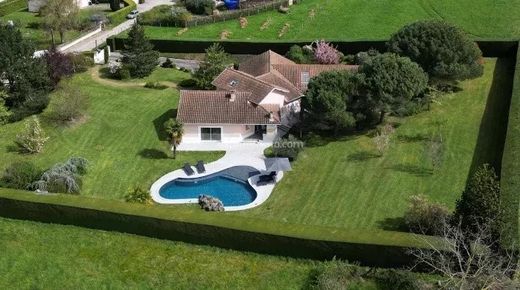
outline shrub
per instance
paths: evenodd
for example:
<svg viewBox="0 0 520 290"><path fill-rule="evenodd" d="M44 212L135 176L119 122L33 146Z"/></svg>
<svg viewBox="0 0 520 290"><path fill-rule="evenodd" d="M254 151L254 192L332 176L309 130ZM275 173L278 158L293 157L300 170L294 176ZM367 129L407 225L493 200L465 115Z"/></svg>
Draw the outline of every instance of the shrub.
<svg viewBox="0 0 520 290"><path fill-rule="evenodd" d="M0 125L3 124L7 123L10 119L11 117L11 113L5 105L5 101L3 98L3 93L4 92L0 91Z"/></svg>
<svg viewBox="0 0 520 290"><path fill-rule="evenodd" d="M166 61L161 64L161 67L166 68L174 68L176 67L172 60L169 58L167 58Z"/></svg>
<svg viewBox="0 0 520 290"><path fill-rule="evenodd" d="M422 289L416 278L412 273L403 271L398 271L394 269L382 269L377 271L371 276L380 283L382 289L393 290L413 290ZM426 289L430 289L429 287Z"/></svg>
<svg viewBox="0 0 520 290"><path fill-rule="evenodd" d="M151 195L150 195L149 191L145 190L138 186L136 186L126 194L124 198L126 202L139 203L144 204L148 204L152 203Z"/></svg>
<svg viewBox="0 0 520 290"><path fill-rule="evenodd" d="M33 182L39 179L42 173L35 165L30 162L16 162L7 167L4 172L0 180L0 186L5 187L19 189L28 189Z"/></svg>
<svg viewBox="0 0 520 290"><path fill-rule="evenodd" d="M79 88L68 83L62 83L53 95L49 106L47 110L49 118L59 122L71 122L79 119L85 115L89 105L88 96L83 93Z"/></svg>
<svg viewBox="0 0 520 290"><path fill-rule="evenodd" d="M494 234L498 234L500 223L501 210L500 201L500 184L494 169L487 164L484 164L475 171L462 195L461 199L457 201L456 209L454 217L456 223L460 222L463 230L473 233L477 233L480 227L490 227Z"/></svg>
<svg viewBox="0 0 520 290"><path fill-rule="evenodd" d="M131 78L131 74L129 69L125 67L122 67L122 68L118 70L116 77L117 78L121 80L127 80Z"/></svg>
<svg viewBox="0 0 520 290"><path fill-rule="evenodd" d="M71 76L74 72L74 67L73 62L70 56L61 52L55 48L52 48L46 52L44 56L45 60L46 60L49 77L53 83L55 87L63 77L67 77Z"/></svg>
<svg viewBox="0 0 520 290"><path fill-rule="evenodd" d="M293 45L287 53L286 56L293 61L297 63L302 64L312 63L313 61L313 55L308 51L297 45Z"/></svg>
<svg viewBox="0 0 520 290"><path fill-rule="evenodd" d="M74 53L76 54L70 54L73 70L74 73L80 73L85 72L90 68L94 66L94 61L92 57L82 54Z"/></svg>
<svg viewBox="0 0 520 290"><path fill-rule="evenodd" d="M215 2L212 0L185 0L185 5L187 10L194 14L201 15L205 14L207 15L211 15L213 10L215 9Z"/></svg>
<svg viewBox="0 0 520 290"><path fill-rule="evenodd" d="M316 46L314 49L314 59L320 64L339 64L342 56L342 54L335 48L329 43L326 42L322 40L317 42L316 41Z"/></svg>
<svg viewBox="0 0 520 290"><path fill-rule="evenodd" d="M32 184L31 187L38 190L59 193L74 193L76 194L80 192L81 184L81 180L80 175L84 175L87 171L88 161L81 157L74 157L62 164L60 163L55 165L51 168L43 173L40 179Z"/></svg>
<svg viewBox="0 0 520 290"><path fill-rule="evenodd" d="M298 155L303 149L303 142L299 140L295 137L292 134L287 137L274 142L272 151L274 155L278 157L285 157L291 160L296 160Z"/></svg>
<svg viewBox="0 0 520 290"><path fill-rule="evenodd" d="M196 80L189 78L191 79L185 79L179 82L178 85L179 87L186 88L193 88L197 86L197 84Z"/></svg>
<svg viewBox="0 0 520 290"><path fill-rule="evenodd" d="M201 208L205 210L206 211L225 211L223 203L218 199L214 197L205 195L200 195L198 198L198 202Z"/></svg>
<svg viewBox="0 0 520 290"><path fill-rule="evenodd" d="M159 82L148 82L143 86L146 88L161 90L168 88L168 86L164 85Z"/></svg>
<svg viewBox="0 0 520 290"><path fill-rule="evenodd" d="M45 143L49 138L46 136L44 131L41 127L39 120L36 116L34 116L25 122L24 130L16 136L15 142L18 146L21 151L27 153L38 153L42 151Z"/></svg>
<svg viewBox="0 0 520 290"><path fill-rule="evenodd" d="M390 145L391 138L394 133L395 133L395 129L392 125L388 124L380 128L373 140L373 142L377 150L381 156L386 152Z"/></svg>
<svg viewBox="0 0 520 290"><path fill-rule="evenodd" d="M442 234L443 225L449 220L449 210L445 207L439 204L430 202L425 196L419 195L415 195L410 197L408 210L406 212L404 216L404 222L409 231L416 233L432 235L437 235Z"/></svg>
<svg viewBox="0 0 520 290"><path fill-rule="evenodd" d="M442 21L430 20L428 21L421 21L407 25L393 35L387 45L389 50L403 56L407 56L422 67L430 76L431 79L439 81L450 81L461 80L478 77L483 74L483 69L482 54L477 45L461 29Z"/></svg>

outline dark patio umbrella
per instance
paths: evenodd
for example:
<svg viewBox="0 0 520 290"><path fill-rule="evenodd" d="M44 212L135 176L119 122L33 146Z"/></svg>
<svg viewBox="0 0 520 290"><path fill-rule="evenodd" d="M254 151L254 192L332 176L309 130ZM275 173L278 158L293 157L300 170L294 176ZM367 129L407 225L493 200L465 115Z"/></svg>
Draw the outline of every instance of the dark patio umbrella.
<svg viewBox="0 0 520 290"><path fill-rule="evenodd" d="M267 158L265 159L266 171L271 172L276 171L291 171L292 169L288 158Z"/></svg>

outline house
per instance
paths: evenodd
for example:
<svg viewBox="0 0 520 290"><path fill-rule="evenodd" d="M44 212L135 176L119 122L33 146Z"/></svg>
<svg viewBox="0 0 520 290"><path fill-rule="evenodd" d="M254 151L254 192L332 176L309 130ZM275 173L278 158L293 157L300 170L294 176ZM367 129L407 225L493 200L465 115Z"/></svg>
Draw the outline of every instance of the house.
<svg viewBox="0 0 520 290"><path fill-rule="evenodd" d="M268 51L264 53L250 58L240 64L238 69L227 68L211 82L217 90L181 90L177 117L184 125L184 131L183 143L194 143L210 141L228 143L237 143L250 140L255 141L271 142L278 136L283 136L298 120L301 108L300 103L311 78L322 72L336 70L356 70L358 66L338 64L334 65L298 64L272 51Z"/></svg>
<svg viewBox="0 0 520 290"><path fill-rule="evenodd" d="M47 0L28 0L28 11L31 12L39 12L41 8L42 8L47 4ZM91 4L91 0L75 0L75 2L80 9L87 7Z"/></svg>

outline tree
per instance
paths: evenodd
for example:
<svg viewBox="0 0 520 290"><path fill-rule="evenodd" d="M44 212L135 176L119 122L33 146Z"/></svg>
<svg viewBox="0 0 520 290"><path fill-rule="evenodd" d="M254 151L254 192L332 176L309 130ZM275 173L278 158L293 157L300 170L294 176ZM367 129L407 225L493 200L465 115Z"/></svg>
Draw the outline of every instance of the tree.
<svg viewBox="0 0 520 290"><path fill-rule="evenodd" d="M461 197L457 202L454 218L454 222L460 223L463 230L471 233L476 231L480 227L484 226L490 228L497 237L499 233L501 211L500 200L500 184L494 169L486 163L475 171Z"/></svg>
<svg viewBox="0 0 520 290"><path fill-rule="evenodd" d="M52 43L54 47L55 43L54 33L58 32L60 36L60 43L63 43L64 39L64 33L69 30L73 29L77 24L79 17L79 8L75 0L48 0L46 5L42 8L40 13L44 18L44 24L47 29L51 35Z"/></svg>
<svg viewBox="0 0 520 290"><path fill-rule="evenodd" d="M63 122L72 122L81 118L85 115L89 105L88 96L81 91L78 87L67 82L60 84L59 88L53 95L47 111L50 118L56 121Z"/></svg>
<svg viewBox="0 0 520 290"><path fill-rule="evenodd" d="M336 64L340 63L342 55L340 52L329 43L326 42L322 40L320 41L315 42L315 47L313 48L314 58L319 64Z"/></svg>
<svg viewBox="0 0 520 290"><path fill-rule="evenodd" d="M33 57L35 49L33 45L27 40L23 38L21 32L16 28L12 26L0 24L0 72L4 81L0 83L0 90L3 90L6 95L2 96L5 102L5 106L13 113L12 119L20 119L29 114L40 112L48 105L48 94L53 87L49 78L45 61L43 59Z"/></svg>
<svg viewBox="0 0 520 290"><path fill-rule="evenodd" d="M118 0L111 0L109 1L110 9L113 11L117 11L119 10L121 5L120 2L122 1Z"/></svg>
<svg viewBox="0 0 520 290"><path fill-rule="evenodd" d="M478 47L461 29L442 21L431 20L429 21L421 21L407 25L393 35L387 45L389 50L403 56L407 56L422 67L429 75L432 80L441 81L452 81L468 79L478 77L483 74L483 69L482 54Z"/></svg>
<svg viewBox="0 0 520 290"><path fill-rule="evenodd" d="M184 133L183 124L179 121L173 118L170 118L169 120L164 123L164 128L170 140L170 143L173 149L173 157L175 160L176 156L176 152L177 146L181 143L183 136Z"/></svg>
<svg viewBox="0 0 520 290"><path fill-rule="evenodd" d="M135 78L140 78L145 77L151 74L159 64L158 60L159 56L158 52L153 50L153 46L146 37L144 29L138 22L135 22L129 32L128 37L125 42L125 48L123 51L123 66L129 70L131 76Z"/></svg>
<svg viewBox="0 0 520 290"><path fill-rule="evenodd" d="M450 211L444 206L440 204L430 202L425 195L415 195L410 197L409 206L404 216L404 222L409 231L416 233L430 235L441 235L443 232L443 228L450 218Z"/></svg>
<svg viewBox="0 0 520 290"><path fill-rule="evenodd" d="M32 154L41 152L45 143L49 139L41 127L38 117L34 116L25 122L25 126L23 131L16 136L16 140L15 142L23 152L30 153Z"/></svg>
<svg viewBox="0 0 520 290"><path fill-rule="evenodd" d="M516 269L516 259L513 253L497 251L500 243L485 226L480 226L469 236L460 226L444 223L442 228L441 241L423 237L419 238L427 247L416 247L410 251L417 261L415 267L429 270L433 273L442 275L443 279L441 289L519 289L519 282L512 279Z"/></svg>
<svg viewBox="0 0 520 290"><path fill-rule="evenodd" d="M213 43L205 52L206 52L204 61L201 64L199 68L194 74L193 78L194 78L196 82L198 87L202 89L214 89L214 86L211 84L214 79L232 63L231 57L226 53L221 45L217 43Z"/></svg>
<svg viewBox="0 0 520 290"><path fill-rule="evenodd" d="M391 53L382 54L374 56L371 60L362 64L359 69L359 73L364 74L367 96L366 100L372 108L380 113L380 117L379 122L382 123L387 112L394 111L411 101L414 98L419 96L426 89L428 82L428 77L420 67L409 59L405 57L400 57Z"/></svg>
<svg viewBox="0 0 520 290"><path fill-rule="evenodd" d="M71 56L63 53L53 47L46 52L44 56L47 66L49 77L55 87L63 77L67 77L71 76L74 72L74 66L73 61Z"/></svg>

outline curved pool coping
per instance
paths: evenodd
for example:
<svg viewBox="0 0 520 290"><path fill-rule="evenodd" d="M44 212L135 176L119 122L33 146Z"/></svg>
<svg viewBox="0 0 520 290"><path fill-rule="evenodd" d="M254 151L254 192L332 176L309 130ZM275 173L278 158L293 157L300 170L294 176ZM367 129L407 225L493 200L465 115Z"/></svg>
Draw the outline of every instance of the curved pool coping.
<svg viewBox="0 0 520 290"><path fill-rule="evenodd" d="M153 183L150 189L151 197L156 203L168 205L183 204L198 204L198 199L168 199L159 195L160 188L170 181L180 178L187 179L194 179L209 176L230 168L238 166L242 166L251 167L261 172L261 175L266 170L264 161L263 152L264 146L260 146L258 154L252 154L251 149L247 150L227 151L224 157L214 162L206 164L206 172L201 174L196 173L190 176L186 175L183 169L179 169L166 174ZM267 200L271 194L275 186L283 177L283 172L278 172L276 183L258 186L256 184L260 175L256 175L248 178L248 182L255 191L257 195L255 200L247 205L237 206L224 206L226 211L238 211L250 209L259 206Z"/></svg>

